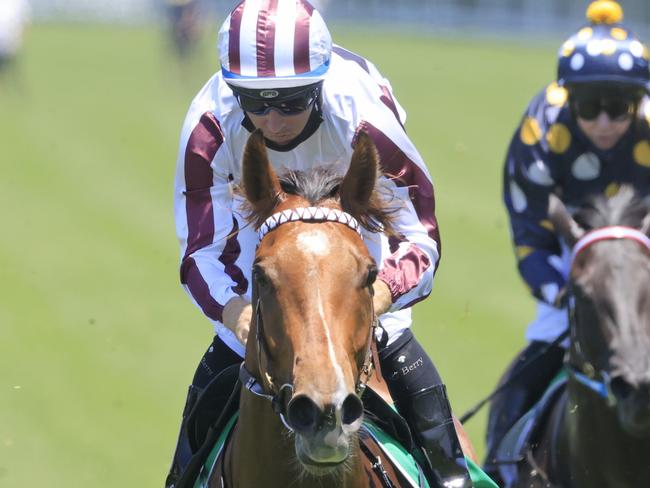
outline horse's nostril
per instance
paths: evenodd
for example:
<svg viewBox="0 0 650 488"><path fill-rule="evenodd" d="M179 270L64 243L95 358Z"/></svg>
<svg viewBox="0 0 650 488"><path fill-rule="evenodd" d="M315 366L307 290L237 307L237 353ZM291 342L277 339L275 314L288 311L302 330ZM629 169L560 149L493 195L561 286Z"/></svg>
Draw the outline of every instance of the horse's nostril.
<svg viewBox="0 0 650 488"><path fill-rule="evenodd" d="M611 380L610 385L612 392L616 398L622 400L630 396L634 392L634 387L630 384L622 377L617 377Z"/></svg>
<svg viewBox="0 0 650 488"><path fill-rule="evenodd" d="M300 432L314 431L322 414L320 408L306 395L296 395L289 403L287 409L287 419L289 424L295 431Z"/></svg>
<svg viewBox="0 0 650 488"><path fill-rule="evenodd" d="M342 421L344 425L348 425L352 424L358 420L362 416L363 412L363 405L361 401L357 395L353 394L349 394L344 401L342 405Z"/></svg>

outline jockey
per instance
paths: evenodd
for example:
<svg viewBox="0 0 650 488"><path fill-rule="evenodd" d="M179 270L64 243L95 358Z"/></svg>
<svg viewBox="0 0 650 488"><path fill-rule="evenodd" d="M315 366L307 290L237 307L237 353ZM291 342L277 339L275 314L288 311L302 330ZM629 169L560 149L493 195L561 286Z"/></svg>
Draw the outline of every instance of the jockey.
<svg viewBox="0 0 650 488"><path fill-rule="evenodd" d="M250 132L261 129L275 172L309 169L315 165L326 166L343 175L348 168L356 135L364 130L375 143L385 175L382 180L399 204L394 215L398 239L365 232L364 239L380 270L374 289L374 306L389 339L379 352L381 367L398 410L409 423L428 464L424 468L432 486L470 487L471 481L455 429L445 387L435 367L410 330L412 305L428 296L441 253L432 182L424 162L404 131L405 113L393 96L391 85L369 61L334 44L320 14L305 0L245 0L238 4L224 22L217 37L221 68L207 83L192 102L182 130L175 182L175 215L177 232L181 247L180 280L192 300L213 323L216 336L201 360L189 390L185 412L189 412L200 393L225 367L242 361L251 318L251 269L258 239L256 230L246 225L241 209L242 199L232 190L241 180L241 157ZM189 452L186 433L182 429L166 486L173 486L188 461Z"/></svg>
<svg viewBox="0 0 650 488"><path fill-rule="evenodd" d="M614 194L621 184L631 184L643 195L650 193L650 103L648 92L650 88L649 51L622 22L623 11L617 2L609 0L597 0L587 8L588 24L582 27L560 47L557 80L538 93L529 105L511 141L505 162L503 190L512 230L512 236L519 272L537 301L537 316L527 329L528 346L516 357L502 380L510 385L493 400L488 424L486 470L493 476L497 466L492 465L498 444L508 430L540 397L562 366L567 341L550 345L568 329L565 288L569 270L568 249L555 233L547 214L548 196L552 193L558 196L570 210L575 209L591 194Z"/></svg>

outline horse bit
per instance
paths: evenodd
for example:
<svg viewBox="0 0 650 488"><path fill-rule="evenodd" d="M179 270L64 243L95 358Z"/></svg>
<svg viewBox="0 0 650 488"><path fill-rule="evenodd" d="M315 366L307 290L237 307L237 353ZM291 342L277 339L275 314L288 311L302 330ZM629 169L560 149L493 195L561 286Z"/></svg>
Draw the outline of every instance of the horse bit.
<svg viewBox="0 0 650 488"><path fill-rule="evenodd" d="M575 349L579 356L581 364L576 366L567 362L567 369L570 376L605 399L610 407L615 406L617 401L613 393L611 386L612 379L609 373L594 367L585 357L576 333L575 299L572 293L568 301L569 317L569 325ZM629 239L637 242L650 252L650 238L640 231L631 227L619 226L610 226L591 231L584 235L574 246L571 255L571 267L579 254L594 243L605 240Z"/></svg>
<svg viewBox="0 0 650 488"><path fill-rule="evenodd" d="M286 406L294 391L293 383L285 383L278 387L272 375L268 363L265 371L262 367L262 356L270 357L264 329L261 301L257 292L257 297L254 308L254 313L256 321L256 335L258 364L271 393L267 393L264 387L246 368L243 361L241 365L239 376L242 385L253 394L270 402L275 412L279 415L282 422L289 431L294 432L286 419ZM340 223L352 229L362 238L360 225L354 217L347 213L340 210L324 207L299 207L275 213L265 220L258 233L260 243L264 236L284 223L300 221L305 222L329 222ZM371 299L371 309L372 320L367 343L365 357L355 389L358 396L362 395L373 372L379 365L374 337L376 329L380 326L374 310L374 305ZM373 295L372 284L369 284L370 295Z"/></svg>

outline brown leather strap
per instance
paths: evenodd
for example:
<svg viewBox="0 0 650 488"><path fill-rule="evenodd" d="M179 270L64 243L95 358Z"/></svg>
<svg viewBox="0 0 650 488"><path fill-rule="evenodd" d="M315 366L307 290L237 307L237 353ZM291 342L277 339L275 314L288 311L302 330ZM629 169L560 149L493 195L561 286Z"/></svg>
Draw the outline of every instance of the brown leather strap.
<svg viewBox="0 0 650 488"><path fill-rule="evenodd" d="M383 450L372 436L362 427L359 432L359 440L361 447L364 469L372 483L371 486L386 488L406 487L412 485L409 481L385 454Z"/></svg>
<svg viewBox="0 0 650 488"><path fill-rule="evenodd" d="M378 351L376 338L374 334L374 329L373 332L373 336L371 344L371 348L372 360L373 366L377 373L376 378L379 383L381 383L383 378Z"/></svg>

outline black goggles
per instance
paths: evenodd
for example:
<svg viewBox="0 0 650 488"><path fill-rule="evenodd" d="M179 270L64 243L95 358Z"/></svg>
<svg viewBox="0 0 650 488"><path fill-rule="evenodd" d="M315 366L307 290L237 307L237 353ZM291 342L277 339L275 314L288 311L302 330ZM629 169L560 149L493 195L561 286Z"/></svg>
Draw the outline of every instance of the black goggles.
<svg viewBox="0 0 650 488"><path fill-rule="evenodd" d="M274 109L280 112L284 115L296 115L305 111L313 105L319 96L319 87L313 90L289 99L275 101L249 97L240 93L236 95L241 108L246 112L259 116L266 115L270 110Z"/></svg>
<svg viewBox="0 0 650 488"><path fill-rule="evenodd" d="M626 119L634 114L638 101L637 99L617 96L592 96L588 97L577 97L572 102L573 109L576 116L585 120L594 120L604 111L608 116L613 121Z"/></svg>

